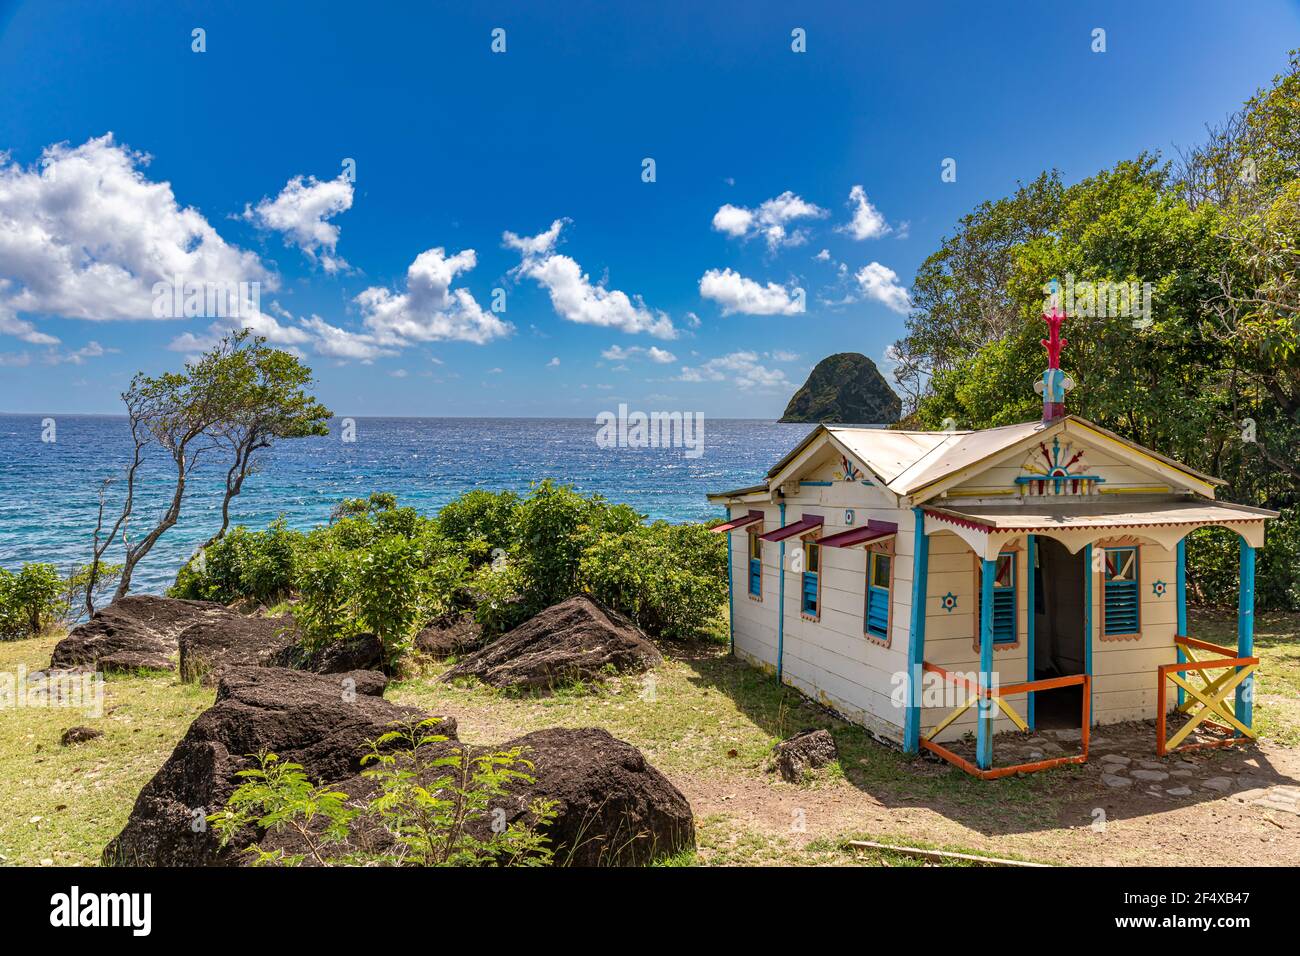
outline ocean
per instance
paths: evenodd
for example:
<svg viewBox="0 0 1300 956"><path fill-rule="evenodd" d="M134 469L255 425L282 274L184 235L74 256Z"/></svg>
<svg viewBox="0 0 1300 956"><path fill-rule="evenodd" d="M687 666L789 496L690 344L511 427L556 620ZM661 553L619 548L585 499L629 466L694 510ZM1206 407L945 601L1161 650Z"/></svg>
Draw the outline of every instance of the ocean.
<svg viewBox="0 0 1300 956"><path fill-rule="evenodd" d="M305 529L326 521L337 501L378 491L395 492L400 502L432 515L443 503L473 488L527 492L533 482L549 477L633 506L653 520L700 521L722 514L705 493L760 483L767 470L812 429L812 425L755 420L705 420L703 454L691 458L683 448L599 448L595 419L356 418L354 441L345 443L340 421L332 422L330 437L285 441L263 454L263 468L246 481L243 493L232 503L232 523L259 530L282 514L291 527ZM126 417L59 415L51 422L39 415L0 415L0 566L12 570L29 561L55 562L62 571L88 560L101 481L124 474L131 448ZM180 565L219 527L221 494L226 466L215 458L202 463L188 490L180 523L165 533L134 573L133 591L160 593L171 584ZM143 481L144 505L136 509L138 537L162 510L173 487L167 459L155 450ZM109 490L107 515L120 500L120 483Z"/></svg>

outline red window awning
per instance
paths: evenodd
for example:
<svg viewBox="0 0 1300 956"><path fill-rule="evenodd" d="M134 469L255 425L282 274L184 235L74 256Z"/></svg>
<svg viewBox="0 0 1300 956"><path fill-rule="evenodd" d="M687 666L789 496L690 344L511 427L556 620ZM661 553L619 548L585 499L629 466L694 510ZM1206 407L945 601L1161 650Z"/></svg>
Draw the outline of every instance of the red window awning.
<svg viewBox="0 0 1300 956"><path fill-rule="evenodd" d="M872 519L865 525L819 539L819 544L829 547L844 548L867 544L893 536L897 533L897 525L892 522L877 521Z"/></svg>
<svg viewBox="0 0 1300 956"><path fill-rule="evenodd" d="M805 515L797 522L777 529L760 536L763 541L778 542L801 534L805 534L821 526L825 520L821 515Z"/></svg>
<svg viewBox="0 0 1300 956"><path fill-rule="evenodd" d="M750 510L746 516L740 517L714 527L710 530L714 533L725 533L754 523L763 520L764 516L763 512L759 510Z"/></svg>

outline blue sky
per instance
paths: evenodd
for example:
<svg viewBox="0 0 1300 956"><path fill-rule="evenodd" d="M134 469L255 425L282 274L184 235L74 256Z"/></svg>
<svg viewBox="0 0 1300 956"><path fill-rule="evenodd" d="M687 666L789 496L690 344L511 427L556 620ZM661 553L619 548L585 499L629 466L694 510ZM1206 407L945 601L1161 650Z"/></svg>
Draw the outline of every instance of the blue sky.
<svg viewBox="0 0 1300 956"><path fill-rule="evenodd" d="M878 361L901 332L913 271L966 211L1055 165L1071 182L1147 148L1173 155L1281 70L1300 33L1295 3L894 4L623 4L333 3L289 4L0 2L0 306L0 412L120 412L118 395L134 371L174 368L221 330L214 317L151 318L151 294L159 274L260 283L259 322L275 341L299 351L317 373L320 397L341 415L591 416L616 406L697 411L720 417L775 417L818 358L858 350ZM806 31L806 53L791 50L794 29ZM956 182L942 181L943 160L956 160ZM1105 29L1105 53L1092 52L1095 28ZM505 30L505 53L491 50L495 28ZM193 52L193 29L203 29L206 51ZM654 159L655 182L643 182L644 159Z"/></svg>

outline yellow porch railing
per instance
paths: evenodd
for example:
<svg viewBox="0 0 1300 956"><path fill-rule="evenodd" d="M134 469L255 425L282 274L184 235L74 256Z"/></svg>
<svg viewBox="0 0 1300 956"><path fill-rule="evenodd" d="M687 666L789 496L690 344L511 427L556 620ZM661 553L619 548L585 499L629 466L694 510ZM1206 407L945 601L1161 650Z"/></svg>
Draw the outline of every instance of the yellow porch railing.
<svg viewBox="0 0 1300 956"><path fill-rule="evenodd" d="M1228 745L1257 737L1253 727L1239 720L1227 701L1228 696L1248 677L1258 669L1258 657L1238 657L1235 650L1180 635L1174 641L1188 659L1185 663L1166 664L1158 666L1157 754L1161 756L1179 749L1188 750ZM1171 737L1166 739L1167 719L1166 690L1170 681L1184 691L1188 697L1174 709L1179 713L1188 715L1190 719ZM1222 731L1228 735L1190 744L1184 743L1196 728L1203 725ZM1197 659L1196 650L1220 655L1212 659ZM1185 675L1198 675L1204 683L1197 687ZM1223 670L1222 674L1212 678L1208 671Z"/></svg>

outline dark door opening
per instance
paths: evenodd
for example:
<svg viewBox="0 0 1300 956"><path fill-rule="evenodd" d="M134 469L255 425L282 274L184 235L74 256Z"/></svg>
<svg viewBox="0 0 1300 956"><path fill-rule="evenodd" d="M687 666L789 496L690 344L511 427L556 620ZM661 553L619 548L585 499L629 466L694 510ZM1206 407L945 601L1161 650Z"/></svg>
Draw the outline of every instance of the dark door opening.
<svg viewBox="0 0 1300 956"><path fill-rule="evenodd" d="M1035 628L1034 669L1035 680L1084 673L1086 668L1084 641L1085 610L1084 605L1085 556L1083 550L1072 555L1065 546L1054 539L1040 537L1036 539L1036 566L1033 570ZM1079 685L1035 693L1035 725L1041 729L1059 729L1080 727L1082 690Z"/></svg>

